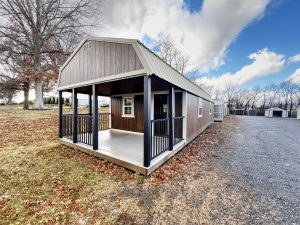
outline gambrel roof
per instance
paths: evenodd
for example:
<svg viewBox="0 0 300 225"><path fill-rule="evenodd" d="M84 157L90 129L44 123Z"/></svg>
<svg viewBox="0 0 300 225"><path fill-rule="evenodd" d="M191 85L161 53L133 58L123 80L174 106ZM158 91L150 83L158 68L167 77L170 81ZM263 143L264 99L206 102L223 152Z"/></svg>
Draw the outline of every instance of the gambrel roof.
<svg viewBox="0 0 300 225"><path fill-rule="evenodd" d="M190 80L176 70L136 39L110 38L90 37L83 40L79 46L60 69L60 75L58 83L58 90L86 85L94 83L99 83L112 80L115 80L144 75L155 75L168 82L173 84L182 89L212 102L211 96ZM86 52L81 48L86 48Z"/></svg>

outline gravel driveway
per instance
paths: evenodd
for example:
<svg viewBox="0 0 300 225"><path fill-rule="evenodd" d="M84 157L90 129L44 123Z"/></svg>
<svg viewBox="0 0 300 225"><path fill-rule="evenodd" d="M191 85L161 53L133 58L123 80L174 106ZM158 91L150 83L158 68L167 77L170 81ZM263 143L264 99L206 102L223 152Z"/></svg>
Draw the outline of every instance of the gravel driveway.
<svg viewBox="0 0 300 225"><path fill-rule="evenodd" d="M255 197L265 199L261 203L258 213L262 213L262 211L270 211L274 210L274 220L270 218L269 222L274 222L282 224L300 224L300 134L300 120L275 118L255 117L239 117L240 121L237 125L235 132L230 132L229 137L231 140L231 153L227 155L223 162L225 162L225 172L230 172L231 176L227 176L235 183L242 186L249 192L253 192Z"/></svg>
<svg viewBox="0 0 300 225"><path fill-rule="evenodd" d="M174 157L171 161L180 162L185 162L186 166L174 177L156 187L150 187L145 184L140 189L124 188L124 192L143 203L139 206L145 209L146 213L142 223L147 224L251 224L300 224L299 209L300 180L299 171L300 149L300 121L288 119L272 119L261 117L254 117L228 116L223 123L215 123L206 131L189 144L185 149ZM173 163L169 162L158 171L166 173L171 170L166 168ZM196 161L195 163L186 163L192 157L187 157L191 152ZM120 218L120 224L128 221ZM139 223L131 214L132 221ZM201 158L197 157L200 152Z"/></svg>

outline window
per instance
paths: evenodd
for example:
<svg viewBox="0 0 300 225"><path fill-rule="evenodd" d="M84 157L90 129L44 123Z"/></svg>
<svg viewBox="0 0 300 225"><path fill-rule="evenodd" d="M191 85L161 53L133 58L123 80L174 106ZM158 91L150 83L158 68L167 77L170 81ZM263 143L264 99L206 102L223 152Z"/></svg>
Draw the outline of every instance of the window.
<svg viewBox="0 0 300 225"><path fill-rule="evenodd" d="M163 104L163 113L167 113L167 104Z"/></svg>
<svg viewBox="0 0 300 225"><path fill-rule="evenodd" d="M209 113L211 116L213 109L213 105L214 104L210 103Z"/></svg>
<svg viewBox="0 0 300 225"><path fill-rule="evenodd" d="M201 98L199 98L198 107L198 117L202 117L203 115L203 103Z"/></svg>
<svg viewBox="0 0 300 225"><path fill-rule="evenodd" d="M132 97L123 97L123 108L122 106L123 110L122 117L134 117L134 98Z"/></svg>

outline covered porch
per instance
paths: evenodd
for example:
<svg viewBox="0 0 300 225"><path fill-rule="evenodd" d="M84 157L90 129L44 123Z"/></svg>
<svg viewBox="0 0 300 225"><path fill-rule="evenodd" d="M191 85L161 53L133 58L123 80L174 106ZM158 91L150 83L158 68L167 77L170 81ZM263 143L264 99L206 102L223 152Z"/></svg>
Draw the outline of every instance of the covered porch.
<svg viewBox="0 0 300 225"><path fill-rule="evenodd" d="M185 142L184 131L185 127L184 122L184 114L185 94L182 90L155 76L141 76L133 78L106 82L59 91L59 132L60 142L71 147L130 169L143 174L149 174L171 157L184 146ZM116 103L118 99L122 99L122 96L136 96L134 101L134 117L124 118L120 113L119 105ZM88 94L89 98L89 114L78 114L78 105L77 94ZM61 99L62 91L72 92L72 114L64 114ZM109 112L99 112L98 100L98 96L106 96L111 98L111 102Z"/></svg>

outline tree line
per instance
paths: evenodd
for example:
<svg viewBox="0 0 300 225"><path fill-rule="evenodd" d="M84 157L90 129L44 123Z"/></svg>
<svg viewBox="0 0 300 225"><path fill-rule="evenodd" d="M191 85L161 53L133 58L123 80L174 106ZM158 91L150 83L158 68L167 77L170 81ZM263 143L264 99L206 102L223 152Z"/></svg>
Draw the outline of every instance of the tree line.
<svg viewBox="0 0 300 225"><path fill-rule="evenodd" d="M213 98L223 100L226 102L231 112L235 109L249 110L250 109L259 109L264 110L273 107L278 107L286 110L290 113L295 109L300 106L300 85L295 84L289 81L284 81L277 84L269 84L262 87L261 86L257 86L251 89L240 89L236 87L230 83L227 83L222 91L217 89L213 90L211 89L207 91L212 94Z"/></svg>

